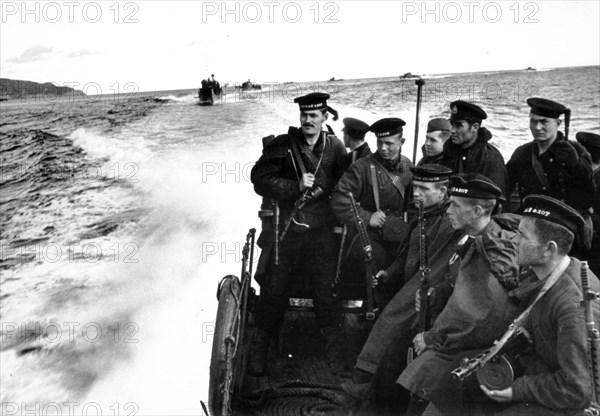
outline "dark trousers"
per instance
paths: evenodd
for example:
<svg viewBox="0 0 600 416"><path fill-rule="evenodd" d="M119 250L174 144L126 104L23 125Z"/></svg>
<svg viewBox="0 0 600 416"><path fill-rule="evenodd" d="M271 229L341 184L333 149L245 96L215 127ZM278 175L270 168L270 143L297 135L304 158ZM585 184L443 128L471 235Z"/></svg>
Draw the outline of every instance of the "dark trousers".
<svg viewBox="0 0 600 416"><path fill-rule="evenodd" d="M395 382L398 378L406 366L408 349L414 345L412 341L417 332L413 328L413 320L400 323L390 334L389 344L382 358L373 378L371 386L371 395L369 399L371 409L379 415L403 414L407 409L410 399L410 392Z"/></svg>
<svg viewBox="0 0 600 416"><path fill-rule="evenodd" d="M337 248L337 243L330 226L315 230L310 230L304 233L289 232L279 248L279 265L275 266L271 261L265 281L261 284L259 301L256 313L256 325L272 337L276 336L281 326L286 308L294 285L292 280L300 278L302 273L310 279L310 283L317 325L321 328L338 325L342 322L341 310L332 286L335 275Z"/></svg>

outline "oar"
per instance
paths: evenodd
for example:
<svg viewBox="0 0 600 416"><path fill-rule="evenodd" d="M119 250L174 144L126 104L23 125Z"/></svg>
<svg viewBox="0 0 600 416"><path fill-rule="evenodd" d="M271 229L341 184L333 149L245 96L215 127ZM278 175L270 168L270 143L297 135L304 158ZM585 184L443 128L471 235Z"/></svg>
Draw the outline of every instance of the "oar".
<svg viewBox="0 0 600 416"><path fill-rule="evenodd" d="M416 119L415 130L414 142L413 157L413 165L416 165L416 160L418 140L419 129L420 115L422 95L422 88L425 83L425 79L420 78L415 81L415 83L418 87L417 94Z"/></svg>

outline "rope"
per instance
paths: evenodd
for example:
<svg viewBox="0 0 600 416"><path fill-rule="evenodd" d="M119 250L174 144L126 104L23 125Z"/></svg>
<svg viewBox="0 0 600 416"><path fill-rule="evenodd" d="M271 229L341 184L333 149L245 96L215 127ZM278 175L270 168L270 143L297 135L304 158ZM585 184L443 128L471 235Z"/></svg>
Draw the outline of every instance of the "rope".
<svg viewBox="0 0 600 416"><path fill-rule="evenodd" d="M241 406L255 410L260 410L260 415L281 415L300 416L331 415L344 414L343 410L348 410L348 406L352 401L346 393L339 386L331 384L322 384L304 380L294 380L272 385L266 388L245 394L240 401Z"/></svg>

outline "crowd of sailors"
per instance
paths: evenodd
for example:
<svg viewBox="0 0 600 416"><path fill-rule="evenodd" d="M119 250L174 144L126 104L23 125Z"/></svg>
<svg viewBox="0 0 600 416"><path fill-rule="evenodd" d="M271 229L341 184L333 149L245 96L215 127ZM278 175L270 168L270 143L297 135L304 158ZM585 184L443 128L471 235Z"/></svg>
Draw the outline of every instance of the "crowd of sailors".
<svg viewBox="0 0 600 416"><path fill-rule="evenodd" d="M338 115L328 104L329 94L313 93L295 99L300 111L300 128L290 127L287 133L264 141L264 151L250 173L254 188L268 206L276 206L277 221L266 218L258 243L262 250L255 278L261 286L255 319L256 328L248 370L253 375L265 375L270 346L278 336L294 278L301 272L310 277L316 322L324 336L326 357L332 374L345 374L342 315L336 289L342 263L342 279L353 272L365 273L365 255L356 224L364 224L377 270L372 281L379 295L379 314L351 372L352 378L341 386L359 400L357 407L366 414L401 414L413 415L468 414L521 415L578 414L598 400L598 362L590 369L590 348L583 308L582 259L592 266L587 276L592 291L599 291L600 237L600 135L588 132L577 132L576 141L567 139L570 109L546 98L528 98L530 128L533 140L516 148L507 163L491 141L492 133L482 125L488 114L478 105L463 101L450 102L449 117L435 117L428 122L422 159L415 165L402 154L404 120L386 117L370 125L356 118L344 118L343 143L326 123L330 114ZM451 372L493 345L518 317L520 331L528 341L512 349L514 376L507 384L491 388L473 375L458 383ZM341 252L339 236L331 232L334 224L344 225L349 232ZM364 139L369 131L377 137L377 148L373 153ZM599 322L600 306L597 298L590 298L594 318Z"/></svg>

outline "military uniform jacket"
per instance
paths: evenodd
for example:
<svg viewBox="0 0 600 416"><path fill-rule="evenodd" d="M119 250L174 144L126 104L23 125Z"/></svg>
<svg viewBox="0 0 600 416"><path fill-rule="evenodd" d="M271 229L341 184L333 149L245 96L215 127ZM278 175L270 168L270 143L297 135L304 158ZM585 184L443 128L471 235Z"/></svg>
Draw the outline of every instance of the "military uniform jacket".
<svg viewBox="0 0 600 416"><path fill-rule="evenodd" d="M384 316L394 316L394 321L398 322L398 318L416 318L418 313L415 309L415 294L419 289L421 280L420 263L419 227L416 219L411 225L411 233L399 251L399 256L386 271L392 281L400 278L402 288L387 305L378 320L382 320ZM463 231L453 229L446 213L447 202L425 212L425 230L428 259L427 267L430 269L427 275L427 282L431 288L435 288L444 283L449 277L451 273L449 261L456 250L458 241L464 235ZM447 299L444 292L434 294L435 299L429 299L432 304L431 316L437 316Z"/></svg>
<svg viewBox="0 0 600 416"><path fill-rule="evenodd" d="M346 159L346 163L348 167L355 161L359 159L363 158L372 154L372 152L368 144L368 143L365 142L360 146L356 148L347 155Z"/></svg>
<svg viewBox="0 0 600 416"><path fill-rule="evenodd" d="M439 163L452 169L454 173L479 173L485 176L496 184L502 191L505 198L508 198L508 176L503 157L496 147L488 143L492 136L491 132L484 127L481 127L478 132L478 137L473 145L467 149L463 149L458 145L453 144L451 138L446 141L444 145L443 158Z"/></svg>
<svg viewBox="0 0 600 416"><path fill-rule="evenodd" d="M421 160L417 163L417 166L420 166L430 164L440 164L444 157L444 156L443 152L439 154L434 156L423 156Z"/></svg>
<svg viewBox="0 0 600 416"><path fill-rule="evenodd" d="M501 337L521 309L517 302L511 299L505 286L518 274L517 257L517 245L514 239L515 233L502 228L499 223L492 219L482 234L472 238L457 250L457 255L449 262L460 261L453 292L431 329L425 333L425 340L428 347L416 360L409 364L400 376L398 382L411 391L426 397L434 388L442 377L452 370L452 357L462 351L486 347Z"/></svg>
<svg viewBox="0 0 600 416"><path fill-rule="evenodd" d="M524 324L525 329L532 335L535 357L525 357L521 360L526 366L526 375L516 380L513 385L514 402L534 402L553 409L583 409L589 405L592 397L592 390L587 351L587 340L584 311L580 303L583 298L581 286L581 262L573 257L568 267L561 277L535 305ZM531 303L544 284L533 275L533 282L523 282L522 286L510 293L527 304ZM600 287L597 277L588 271L588 278L592 290L598 292ZM600 302L593 300L595 324L600 323Z"/></svg>
<svg viewBox="0 0 600 416"><path fill-rule="evenodd" d="M319 223L311 228L318 228L327 224L331 224L332 217L328 198L338 180L344 171L346 151L342 142L334 135L323 131L311 152L301 130L291 126L287 134L278 136L265 147L261 156L251 171L251 179L256 193L264 197L275 199L279 202L281 216L280 224L284 223L291 214L295 202L301 195L299 188L299 183L302 173L293 158L292 143L297 143L303 161L308 172L314 173L319 159L322 155L320 166L315 175L315 185L323 189L324 195L316 201L308 204L304 209L310 210ZM272 232L266 233L263 228L263 238L271 238Z"/></svg>
<svg viewBox="0 0 600 416"><path fill-rule="evenodd" d="M574 147L579 156L579 162L569 173L556 150L556 144L565 140L562 132L558 132L558 136L555 141L543 154L538 156L538 148L534 141L524 144L516 149L506 166L509 179L509 192L513 191L517 185L521 201L526 195L537 194L547 195L560 200L577 209L586 209L591 206L595 190L592 176L590 155L579 143L571 141L567 142ZM549 189L540 180L536 174L532 161L534 157L538 159L549 183L553 189Z"/></svg>
<svg viewBox="0 0 600 416"><path fill-rule="evenodd" d="M358 160L350 166L339 181L332 196L331 204L334 215L343 223L356 230L356 223L347 193L351 192L357 202L357 211L367 227L371 216L377 210L373 192L372 176L370 164L375 166L378 185L380 209L388 214L391 210L398 215L404 208L407 189L412 179L412 174L409 169L412 165L407 157L400 155L399 159L391 169L387 169L389 173L400 178L397 187L393 184L392 180L385 171L384 162L377 153ZM388 219L384 228L393 221ZM398 188L403 189L402 194Z"/></svg>

